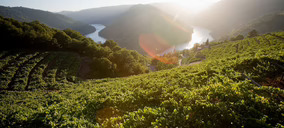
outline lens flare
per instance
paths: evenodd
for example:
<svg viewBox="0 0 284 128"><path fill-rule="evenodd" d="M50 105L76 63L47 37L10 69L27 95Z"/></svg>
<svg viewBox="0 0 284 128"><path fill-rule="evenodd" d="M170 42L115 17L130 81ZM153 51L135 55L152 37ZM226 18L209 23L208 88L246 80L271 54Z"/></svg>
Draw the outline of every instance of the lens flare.
<svg viewBox="0 0 284 128"><path fill-rule="evenodd" d="M163 52L169 50L167 49L172 49L174 46L169 45L166 40L165 40L159 36L154 34L142 34L141 36L140 34L139 41L140 47L150 56L164 63L169 64L176 64L177 58L166 58L161 56L162 53L163 55Z"/></svg>
<svg viewBox="0 0 284 128"><path fill-rule="evenodd" d="M139 35L139 44L142 49L150 56L164 63L169 64L176 64L178 60L178 58L174 55L176 54L168 54L171 53L175 53L176 46L186 43L190 41L192 32L184 26L183 26L168 16L164 15L159 15L162 17L154 19L151 25L150 26L151 30L147 33ZM163 19L165 20L160 20Z"/></svg>

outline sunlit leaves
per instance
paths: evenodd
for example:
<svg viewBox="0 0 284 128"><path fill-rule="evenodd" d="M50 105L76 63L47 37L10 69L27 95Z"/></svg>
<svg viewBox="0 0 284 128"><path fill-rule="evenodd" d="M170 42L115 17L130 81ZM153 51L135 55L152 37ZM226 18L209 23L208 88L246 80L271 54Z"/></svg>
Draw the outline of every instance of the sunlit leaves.
<svg viewBox="0 0 284 128"><path fill-rule="evenodd" d="M31 124L37 124L44 127L217 127L279 127L283 126L283 112L284 108L283 101L284 91L278 87L265 86L259 87L253 84L252 80L260 83L265 82L267 78L271 78L279 76L283 70L277 65L283 65L283 43L276 38L277 43L272 43L270 47L264 39L260 41L260 45L256 42L251 42L255 38L250 38L245 41L233 42L212 46L211 50L206 49L202 52L206 56L206 60L199 65L187 66L124 78L106 79L93 80L85 81L75 86L68 86L60 90L47 92L38 90L34 92L11 92L5 91L0 94L1 99L0 106L1 111L0 115L1 119L0 125L4 127L9 126L34 126ZM110 68L114 62L121 62L115 58L128 55L128 51L120 51L112 54L109 58L98 59L105 65ZM133 56L128 56L122 60L128 62L134 61L137 56L133 53L129 53ZM231 43L238 43L244 47L237 54L234 47ZM245 75L252 79L251 81L242 76ZM249 47L247 41L251 41Z"/></svg>

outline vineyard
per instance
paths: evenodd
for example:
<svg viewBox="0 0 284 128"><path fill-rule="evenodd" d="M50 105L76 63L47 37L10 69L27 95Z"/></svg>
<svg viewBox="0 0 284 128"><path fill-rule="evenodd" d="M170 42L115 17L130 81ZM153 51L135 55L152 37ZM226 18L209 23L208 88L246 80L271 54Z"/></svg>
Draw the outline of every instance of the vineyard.
<svg viewBox="0 0 284 128"><path fill-rule="evenodd" d="M223 127L284 127L284 50L284 32L268 34L233 42L216 43L209 48L198 51L207 58L201 63L191 66L183 66L167 70L122 78L110 78L95 80L89 80L83 81L75 86L60 86L61 82L67 84L72 82L79 64L75 62L76 56L68 53L54 52L37 52L33 53L23 52L16 53L7 51L1 53L1 89L0 96L1 100L0 105L0 127L114 127L141 127L145 128L152 127L160 128L167 127L214 127L218 128ZM50 88L58 88L54 92ZM26 90L24 91L9 91L11 90Z"/></svg>
<svg viewBox="0 0 284 128"><path fill-rule="evenodd" d="M0 90L19 91L26 91L38 89L47 89L45 90L59 89L61 86L74 83L76 79L77 72L79 69L80 63L79 56L73 53L61 52L39 52L17 51L3 51L0 54L1 61L0 64Z"/></svg>

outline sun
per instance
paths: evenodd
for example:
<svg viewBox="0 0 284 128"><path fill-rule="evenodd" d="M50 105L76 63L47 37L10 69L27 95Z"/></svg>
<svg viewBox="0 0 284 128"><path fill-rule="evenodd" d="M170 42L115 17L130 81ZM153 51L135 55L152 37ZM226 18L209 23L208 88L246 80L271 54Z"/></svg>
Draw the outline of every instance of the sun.
<svg viewBox="0 0 284 128"><path fill-rule="evenodd" d="M174 0L176 1L172 1L175 3L181 6L182 6L186 9L192 12L193 13L197 13L209 7L215 3L219 2L221 0Z"/></svg>

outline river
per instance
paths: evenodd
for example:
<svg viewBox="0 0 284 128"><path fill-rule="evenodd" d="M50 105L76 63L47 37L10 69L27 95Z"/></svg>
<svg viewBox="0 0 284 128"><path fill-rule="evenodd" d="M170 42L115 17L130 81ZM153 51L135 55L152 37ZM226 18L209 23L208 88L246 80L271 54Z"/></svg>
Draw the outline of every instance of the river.
<svg viewBox="0 0 284 128"><path fill-rule="evenodd" d="M85 36L92 39L97 43L105 43L106 39L100 36L99 33L101 31L105 28L105 26L101 24L92 24L90 25L96 28L96 31Z"/></svg>
<svg viewBox="0 0 284 128"><path fill-rule="evenodd" d="M202 43L207 41L207 38L210 42L211 40L212 42L213 38L210 33L211 33L211 31L207 29L200 27L196 26L192 26L193 30L192 38L191 41L185 43L177 46L175 46L167 50L162 53L159 54L162 55L163 55L167 53L172 52L175 50L180 51L187 49L189 49L193 48L193 47L195 43L202 44Z"/></svg>
<svg viewBox="0 0 284 128"><path fill-rule="evenodd" d="M213 38L210 33L211 33L211 31L207 29L200 27L196 26L192 26L193 30L192 38L191 41L181 45L177 46L176 45L176 50L178 50L189 49L193 47L195 43L197 43L202 44L202 43L207 41L207 38L210 42L211 40L212 42Z"/></svg>
<svg viewBox="0 0 284 128"><path fill-rule="evenodd" d="M193 29L192 40L183 44L173 47L169 49L162 53L160 54L162 55L166 53L168 53L172 51L176 50L180 51L185 49L189 49L193 47L195 43L199 43L200 44L207 41L207 39L212 42L213 38L210 34L211 33L210 30L200 27L196 26L192 26ZM100 36L99 33L99 32L103 30L106 26L105 26L101 24L90 24L96 28L96 31L90 34L89 34L85 36L92 39L96 42L99 43L103 43L107 40L106 39Z"/></svg>

